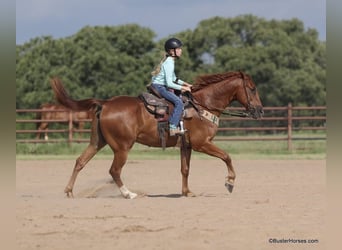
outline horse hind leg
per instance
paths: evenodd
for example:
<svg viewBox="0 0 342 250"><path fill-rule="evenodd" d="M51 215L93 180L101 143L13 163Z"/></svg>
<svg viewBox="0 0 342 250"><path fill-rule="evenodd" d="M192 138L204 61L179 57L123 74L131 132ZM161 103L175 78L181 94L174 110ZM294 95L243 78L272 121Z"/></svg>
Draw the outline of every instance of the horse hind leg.
<svg viewBox="0 0 342 250"><path fill-rule="evenodd" d="M98 146L93 144L89 144L88 146L83 152L77 159L71 176L67 185L64 190L64 191L67 195L67 197L69 197L73 198L73 188L78 174L98 151L105 146L105 144Z"/></svg>
<svg viewBox="0 0 342 250"><path fill-rule="evenodd" d="M45 135L44 138L45 140L49 140L48 139L47 133L48 123L44 122L40 124L37 129L38 130L36 135L36 139L40 139L40 136L42 132L43 130Z"/></svg>
<svg viewBox="0 0 342 250"><path fill-rule="evenodd" d="M93 119L92 124L91 131L91 135L90 142L86 149L83 152L77 159L71 176L67 185L64 191L67 195L67 197L73 197L73 188L78 174L92 158L95 154L103 148L107 143L102 136L100 131L98 127L99 123L98 124L98 119Z"/></svg>
<svg viewBox="0 0 342 250"><path fill-rule="evenodd" d="M48 136L47 130L45 130L44 140L47 141L48 141L49 137Z"/></svg>
<svg viewBox="0 0 342 250"><path fill-rule="evenodd" d="M127 160L128 151L116 151L114 155L114 157L112 165L109 171L109 172L120 191L123 197L129 199L133 199L137 197L137 194L132 192L126 187L122 181L121 176L121 172L123 167Z"/></svg>

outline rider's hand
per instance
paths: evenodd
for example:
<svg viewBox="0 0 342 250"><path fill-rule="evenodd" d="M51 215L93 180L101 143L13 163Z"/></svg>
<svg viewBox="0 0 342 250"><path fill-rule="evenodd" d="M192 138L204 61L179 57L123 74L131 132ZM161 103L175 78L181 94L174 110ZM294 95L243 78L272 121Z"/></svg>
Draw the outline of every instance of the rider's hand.
<svg viewBox="0 0 342 250"><path fill-rule="evenodd" d="M185 91L191 92L191 88L192 87L188 86L183 85L181 89L183 92L187 92Z"/></svg>
<svg viewBox="0 0 342 250"><path fill-rule="evenodd" d="M184 86L190 87L191 89L192 85L190 83L184 82L183 85Z"/></svg>

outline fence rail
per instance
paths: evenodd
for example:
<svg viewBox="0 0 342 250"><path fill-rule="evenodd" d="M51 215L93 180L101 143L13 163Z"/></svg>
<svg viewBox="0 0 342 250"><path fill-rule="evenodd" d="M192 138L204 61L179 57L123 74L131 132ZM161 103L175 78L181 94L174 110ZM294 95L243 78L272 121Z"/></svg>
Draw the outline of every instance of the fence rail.
<svg viewBox="0 0 342 250"><path fill-rule="evenodd" d="M288 149L292 150L292 141L297 140L326 140L326 133L319 133L312 136L294 135L293 132L304 131L312 131L314 134L317 130L326 132L326 106L308 107L293 107L290 103L287 107L264 107L265 115L260 120L256 120L249 118L245 118L224 116L220 117L220 123L217 136L215 138L216 141L259 141L280 140L287 141ZM61 127L49 129L43 132L34 127L42 121L31 116L41 112L47 112L40 109L16 109L16 143L50 143L63 142L72 143L89 142L89 138L82 138L85 134L90 135L90 129L77 129L74 125L75 122L84 122L90 126L91 119L81 120L77 120L73 119L72 112L69 110L69 119L61 120L44 120L44 122L54 125L58 123L63 123L68 124L68 127L61 128ZM50 140L33 138L38 132L50 134L59 134L59 138L48 139ZM244 108L229 108L229 111L240 111ZM48 112L58 112L66 110L56 110ZM60 134L68 134L63 136Z"/></svg>

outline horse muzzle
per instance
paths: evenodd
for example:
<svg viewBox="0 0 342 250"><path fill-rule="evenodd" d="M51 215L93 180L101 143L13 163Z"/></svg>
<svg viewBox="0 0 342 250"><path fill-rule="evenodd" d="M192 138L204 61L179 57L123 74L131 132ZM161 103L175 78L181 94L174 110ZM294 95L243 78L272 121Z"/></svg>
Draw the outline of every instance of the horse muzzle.
<svg viewBox="0 0 342 250"><path fill-rule="evenodd" d="M258 106L254 107L250 107L248 110L249 113L252 118L257 119L262 118L264 113L263 108L262 106Z"/></svg>

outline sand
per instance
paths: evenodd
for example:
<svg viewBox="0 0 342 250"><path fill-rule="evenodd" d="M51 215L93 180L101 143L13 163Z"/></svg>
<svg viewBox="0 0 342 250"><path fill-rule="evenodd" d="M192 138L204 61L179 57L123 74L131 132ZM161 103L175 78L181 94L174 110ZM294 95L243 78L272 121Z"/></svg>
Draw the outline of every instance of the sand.
<svg viewBox="0 0 342 250"><path fill-rule="evenodd" d="M16 241L18 248L27 250L36 249L52 250L85 249L103 250L112 249L197 249L261 249L326 249L325 228L326 230L325 174L326 162L322 160L235 160L234 164L237 176L234 192L229 194L224 185L227 170L223 162L214 158L213 160L192 160L189 181L190 190L198 196L189 198L181 197L181 185L180 162L176 160L141 160L129 161L123 170L122 177L125 184L130 190L138 193L139 197L132 200L123 199L108 173L111 160L93 160L80 172L74 188L75 199L67 198L63 192L71 173L74 164L74 160L17 160L16 165Z"/></svg>

